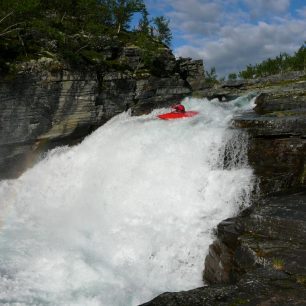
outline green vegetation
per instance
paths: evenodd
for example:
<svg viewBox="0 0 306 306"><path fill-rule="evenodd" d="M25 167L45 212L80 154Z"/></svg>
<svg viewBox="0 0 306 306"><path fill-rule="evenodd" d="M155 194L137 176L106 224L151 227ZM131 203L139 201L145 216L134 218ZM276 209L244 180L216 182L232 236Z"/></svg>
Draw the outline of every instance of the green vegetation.
<svg viewBox="0 0 306 306"><path fill-rule="evenodd" d="M170 45L172 38L172 34L169 27L170 20L165 18L164 16L159 16L161 17L155 17L153 20L155 26L156 36L159 41L163 42L168 45Z"/></svg>
<svg viewBox="0 0 306 306"><path fill-rule="evenodd" d="M116 55L123 46L132 45L143 48L141 62L151 65L165 43L169 45L172 38L168 20L163 17L157 17L151 21L143 0L16 0L1 0L0 5L0 72L10 72L15 64L43 57L50 57L60 61L65 61L72 65L82 65L98 64L104 67L112 67L119 66L123 69L128 67L124 61L116 61ZM132 18L138 12L141 16L138 28L129 31Z"/></svg>
<svg viewBox="0 0 306 306"><path fill-rule="evenodd" d="M236 80L237 78L237 74L235 73L230 73L228 76L228 80Z"/></svg>
<svg viewBox="0 0 306 306"><path fill-rule="evenodd" d="M296 279L297 283L302 284L300 285L306 286L306 275L300 275L296 277Z"/></svg>
<svg viewBox="0 0 306 306"><path fill-rule="evenodd" d="M303 167L303 171L300 176L300 181L303 185L306 181L306 164L304 164Z"/></svg>
<svg viewBox="0 0 306 306"><path fill-rule="evenodd" d="M272 265L275 270L283 270L284 268L284 260L283 260L279 258L273 258L272 261Z"/></svg>
<svg viewBox="0 0 306 306"><path fill-rule="evenodd" d="M268 113L269 116L273 117L277 117L279 118L284 117L288 117L298 115L305 115L299 111L298 112L296 111L290 111L286 110L284 111L276 111Z"/></svg>
<svg viewBox="0 0 306 306"><path fill-rule="evenodd" d="M245 305L249 303L250 301L246 299L245 299L238 298L234 300L230 305L230 306L234 306Z"/></svg>
<svg viewBox="0 0 306 306"><path fill-rule="evenodd" d="M219 81L217 79L217 75L215 67L212 67L210 70L210 71L205 70L205 80L208 84L213 85L217 83L219 83Z"/></svg>
<svg viewBox="0 0 306 306"><path fill-rule="evenodd" d="M249 79L268 76L292 71L301 71L306 70L306 41L292 56L291 56L286 53L281 53L273 59L269 58L258 64L254 65L249 65L243 70L238 73L239 77L243 79ZM227 78L230 78L231 73Z"/></svg>
<svg viewBox="0 0 306 306"><path fill-rule="evenodd" d="M278 74L284 73L292 71L306 71L306 40L303 45L291 56L286 53L281 53L273 59L269 58L258 64L254 65L249 65L243 70L238 73L232 72L227 75L227 80L248 79L253 79L261 77L265 77L273 75ZM218 79L215 67L212 67L210 71L205 71L205 76L207 83L213 85L217 83L225 81L226 77L222 77ZM291 80L286 81L281 81L281 84L294 82ZM300 78L300 80L304 80L304 78Z"/></svg>

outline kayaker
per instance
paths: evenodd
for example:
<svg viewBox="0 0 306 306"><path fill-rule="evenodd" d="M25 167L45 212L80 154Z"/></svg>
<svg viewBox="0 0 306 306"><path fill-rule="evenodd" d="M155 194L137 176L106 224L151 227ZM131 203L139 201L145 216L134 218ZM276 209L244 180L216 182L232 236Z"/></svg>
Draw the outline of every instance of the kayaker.
<svg viewBox="0 0 306 306"><path fill-rule="evenodd" d="M185 107L181 104L177 104L170 107L173 109L173 112L178 113L185 113Z"/></svg>

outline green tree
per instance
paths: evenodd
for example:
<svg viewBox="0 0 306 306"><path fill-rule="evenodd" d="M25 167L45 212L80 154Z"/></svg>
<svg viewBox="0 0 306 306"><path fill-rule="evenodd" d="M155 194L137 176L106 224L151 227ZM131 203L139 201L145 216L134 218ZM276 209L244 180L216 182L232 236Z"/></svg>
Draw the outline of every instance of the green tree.
<svg viewBox="0 0 306 306"><path fill-rule="evenodd" d="M108 22L114 26L118 35L122 29L128 29L131 20L134 14L138 12L143 12L145 5L143 0L102 0L100 2L106 11L108 18Z"/></svg>
<svg viewBox="0 0 306 306"><path fill-rule="evenodd" d="M253 66L248 64L247 68L239 72L239 77L246 79L257 77L263 77L275 74L282 73L290 71L297 71L306 70L306 41L292 56L291 56L286 53L281 53L273 59L269 58L265 60L260 63Z"/></svg>
<svg viewBox="0 0 306 306"><path fill-rule="evenodd" d="M40 4L40 0L22 0L24 1L16 0L1 0L0 3L0 13L1 15L5 15L11 12L14 12L14 14L19 15L25 15L33 13L38 8Z"/></svg>
<svg viewBox="0 0 306 306"><path fill-rule="evenodd" d="M160 17L155 17L153 20L153 22L155 26L155 30L157 39L162 42L169 46L171 43L172 38L172 34L170 29L169 26L170 20L166 18L163 16L158 16Z"/></svg>
<svg viewBox="0 0 306 306"><path fill-rule="evenodd" d="M3 36L5 36L11 33L20 29L21 28L18 28L19 23L13 23L9 25L8 25L6 20L10 18L11 14L12 16L14 12L10 12L5 15L6 16L1 16L0 23L0 37Z"/></svg>
<svg viewBox="0 0 306 306"><path fill-rule="evenodd" d="M304 43L298 50L294 55L292 61L294 69L295 70L305 70L306 68L306 42L304 42Z"/></svg>
<svg viewBox="0 0 306 306"><path fill-rule="evenodd" d="M230 73L228 76L228 80L236 80L237 78L237 74L235 73Z"/></svg>
<svg viewBox="0 0 306 306"><path fill-rule="evenodd" d="M86 16L90 16L92 17L97 15L99 3L95 0L45 0L43 1L41 0L41 6L42 10L51 10L63 16L70 16L79 17L83 20Z"/></svg>
<svg viewBox="0 0 306 306"><path fill-rule="evenodd" d="M256 76L256 72L254 67L252 65L248 65L246 69L239 72L239 74L238 74L240 78L245 79L251 79L255 77Z"/></svg>
<svg viewBox="0 0 306 306"><path fill-rule="evenodd" d="M149 14L145 6L142 12L142 16L140 20L139 21L138 27L139 31L148 35L150 34L150 22L148 18Z"/></svg>
<svg viewBox="0 0 306 306"><path fill-rule="evenodd" d="M0 0L0 37L9 35L9 34L18 32L30 18L37 14L40 3L40 0L26 0L22 1L14 0Z"/></svg>
<svg viewBox="0 0 306 306"><path fill-rule="evenodd" d="M212 84L218 83L216 69L217 68L213 67L210 70L210 71L205 70L205 79L207 83Z"/></svg>

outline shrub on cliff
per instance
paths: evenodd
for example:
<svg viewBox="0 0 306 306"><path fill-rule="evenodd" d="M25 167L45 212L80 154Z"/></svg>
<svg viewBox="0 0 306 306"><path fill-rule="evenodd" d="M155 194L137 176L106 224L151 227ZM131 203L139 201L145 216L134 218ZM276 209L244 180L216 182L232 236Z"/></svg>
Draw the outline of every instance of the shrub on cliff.
<svg viewBox="0 0 306 306"><path fill-rule="evenodd" d="M218 83L219 82L217 78L216 68L214 67L213 66L210 70L210 71L205 70L205 82L210 85L213 85Z"/></svg>

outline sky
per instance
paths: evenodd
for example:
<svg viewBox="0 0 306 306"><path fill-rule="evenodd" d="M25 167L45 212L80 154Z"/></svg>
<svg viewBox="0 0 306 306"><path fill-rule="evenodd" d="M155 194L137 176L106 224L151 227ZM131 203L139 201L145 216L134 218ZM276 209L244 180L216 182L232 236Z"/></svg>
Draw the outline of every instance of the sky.
<svg viewBox="0 0 306 306"><path fill-rule="evenodd" d="M256 64L267 58L272 58L284 51L291 55L306 41L306 0L144 0L151 17L162 15L169 18L173 37L171 48L176 56L188 57L204 60L205 70L209 71L212 67L216 68L218 76L225 76L230 73L237 72L243 69L249 64Z"/></svg>

